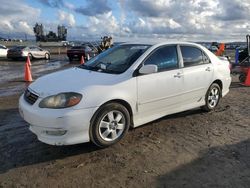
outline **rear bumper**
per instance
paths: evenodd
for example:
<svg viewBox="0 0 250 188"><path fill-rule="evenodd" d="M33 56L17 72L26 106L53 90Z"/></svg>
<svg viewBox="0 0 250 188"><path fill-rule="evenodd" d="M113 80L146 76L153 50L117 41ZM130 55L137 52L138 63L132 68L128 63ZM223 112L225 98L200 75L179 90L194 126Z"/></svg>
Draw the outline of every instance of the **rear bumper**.
<svg viewBox="0 0 250 188"><path fill-rule="evenodd" d="M84 54L80 53L67 53L68 58L81 58L83 56L85 59L85 52Z"/></svg>
<svg viewBox="0 0 250 188"><path fill-rule="evenodd" d="M223 81L222 98L223 97L227 94L228 94L231 83L231 79L232 81L231 77L227 77L229 78L225 78Z"/></svg>
<svg viewBox="0 0 250 188"><path fill-rule="evenodd" d="M96 108L83 109L77 110L71 108L65 109L42 109L38 107L37 103L41 101L37 101L34 105L31 105L25 101L23 95L19 98L19 108L20 114L26 122L28 122L30 125L29 129L37 136L38 140L51 145L69 145L87 142L91 141L90 140L89 135L89 131L90 121L96 109Z"/></svg>

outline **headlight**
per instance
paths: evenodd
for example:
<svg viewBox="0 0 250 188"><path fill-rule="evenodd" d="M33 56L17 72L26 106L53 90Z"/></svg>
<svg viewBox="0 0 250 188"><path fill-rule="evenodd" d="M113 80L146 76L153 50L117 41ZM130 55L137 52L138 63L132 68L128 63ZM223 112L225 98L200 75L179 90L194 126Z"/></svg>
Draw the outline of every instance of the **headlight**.
<svg viewBox="0 0 250 188"><path fill-rule="evenodd" d="M82 95L77 93L71 92L67 93L60 93L56 95L49 96L45 98L39 103L39 107L42 108L48 108L57 109L71 107L78 104L81 101Z"/></svg>

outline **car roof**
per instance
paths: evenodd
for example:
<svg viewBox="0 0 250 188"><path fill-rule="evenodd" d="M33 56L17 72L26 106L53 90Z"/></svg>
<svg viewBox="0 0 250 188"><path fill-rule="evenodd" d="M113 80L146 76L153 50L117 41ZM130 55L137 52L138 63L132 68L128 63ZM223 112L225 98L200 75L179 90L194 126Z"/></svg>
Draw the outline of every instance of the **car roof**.
<svg viewBox="0 0 250 188"><path fill-rule="evenodd" d="M129 44L134 45L152 45L150 46L158 45L156 46L167 45L177 44L184 45L189 45L202 46L196 43L190 42L171 41L162 42L146 41L148 42L140 41L136 41L134 42L126 42L119 45L123 45Z"/></svg>

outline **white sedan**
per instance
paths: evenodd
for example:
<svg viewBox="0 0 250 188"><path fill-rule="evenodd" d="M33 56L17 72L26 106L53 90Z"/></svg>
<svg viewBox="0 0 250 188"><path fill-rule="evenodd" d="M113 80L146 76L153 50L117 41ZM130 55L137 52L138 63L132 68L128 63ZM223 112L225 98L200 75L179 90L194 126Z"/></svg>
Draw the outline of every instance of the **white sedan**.
<svg viewBox="0 0 250 188"><path fill-rule="evenodd" d="M7 57L7 54L8 48L6 48L6 46L0 44L0 57Z"/></svg>
<svg viewBox="0 0 250 188"><path fill-rule="evenodd" d="M130 127L137 127L167 115L183 111L194 108L201 107L207 111L213 110L218 104L221 98L228 93L231 80L229 66L228 62L220 60L211 52L200 45L192 43L175 43L146 44L132 43L127 43L116 46L100 54L83 65L54 73L44 76L38 79L28 87L24 94L20 97L19 106L21 116L30 124L29 128L38 138L42 142L53 145L68 145L87 142L91 141L100 147L106 147L118 142L122 138L124 137Z"/></svg>

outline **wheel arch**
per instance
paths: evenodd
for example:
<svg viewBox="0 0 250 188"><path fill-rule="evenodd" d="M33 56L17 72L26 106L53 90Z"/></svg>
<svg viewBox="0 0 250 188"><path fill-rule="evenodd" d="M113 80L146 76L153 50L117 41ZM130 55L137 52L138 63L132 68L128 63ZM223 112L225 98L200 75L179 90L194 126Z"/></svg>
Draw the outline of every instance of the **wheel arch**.
<svg viewBox="0 0 250 188"><path fill-rule="evenodd" d="M118 103L122 105L128 110L130 117L131 122L130 123L130 127L133 127L134 122L133 121L133 111L131 105L126 101L122 99L114 99L110 100L102 104L95 112L90 121L91 122L93 121L95 117L98 113L101 108L107 104L112 103Z"/></svg>
<svg viewBox="0 0 250 188"><path fill-rule="evenodd" d="M212 84L214 83L218 84L222 92L223 88L223 84L221 80L219 79L215 80Z"/></svg>
<svg viewBox="0 0 250 188"><path fill-rule="evenodd" d="M26 55L28 56L32 59L33 58L35 58L33 54L30 52Z"/></svg>

